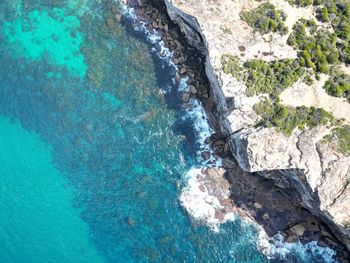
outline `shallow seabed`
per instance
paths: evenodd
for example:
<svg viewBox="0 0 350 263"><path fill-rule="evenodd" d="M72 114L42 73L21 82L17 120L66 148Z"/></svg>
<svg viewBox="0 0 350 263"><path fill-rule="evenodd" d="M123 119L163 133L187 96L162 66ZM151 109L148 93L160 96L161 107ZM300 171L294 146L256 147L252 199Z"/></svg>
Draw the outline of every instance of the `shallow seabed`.
<svg viewBox="0 0 350 263"><path fill-rule="evenodd" d="M180 106L180 94L172 79L175 69L153 54L145 36L139 33L137 38L114 20L114 1L70 0L43 1L37 0L1 0L0 5L0 176L1 183L0 200L0 262L269 262L326 262L330 260L329 251L314 251L309 253L305 246L284 247L270 260L258 250L259 232L254 226L239 219L221 226L218 234L203 224L192 221L180 205L179 196L186 182L186 172L198 164L195 123Z"/></svg>

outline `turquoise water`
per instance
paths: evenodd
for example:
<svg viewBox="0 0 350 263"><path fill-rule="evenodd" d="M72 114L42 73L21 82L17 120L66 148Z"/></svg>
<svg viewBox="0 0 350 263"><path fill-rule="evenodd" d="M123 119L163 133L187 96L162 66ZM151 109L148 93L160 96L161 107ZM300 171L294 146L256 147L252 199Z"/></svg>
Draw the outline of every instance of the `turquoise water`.
<svg viewBox="0 0 350 263"><path fill-rule="evenodd" d="M266 262L270 261L258 249L258 232L253 226L238 219L222 226L219 233L214 232L204 225L193 221L182 208L179 201L180 193L185 184L184 175L196 162L196 151L198 147L193 140L195 132L192 120L181 117L186 115L180 104L181 97L171 79L174 73L171 67L152 55L143 35L135 32L113 21L115 6L113 1L65 0L50 1L38 0L23 1L3 0L0 4L0 178L1 185L0 200L1 207L0 222L0 262ZM311 257L292 252L284 257L276 255L272 262L325 262L315 251ZM159 92L159 88L166 88L170 91L164 95Z"/></svg>
<svg viewBox="0 0 350 263"><path fill-rule="evenodd" d="M87 224L80 217L80 211L71 205L73 192L66 188L64 178L55 167L51 155L51 148L41 140L37 134L25 130L20 124L5 117L0 117L0 172L1 180L0 203L1 214L0 218L1 262L57 262L58 257L64 261L79 262L84 262L92 260L96 262L102 262L101 258L92 244ZM20 249L13 245L20 244Z"/></svg>

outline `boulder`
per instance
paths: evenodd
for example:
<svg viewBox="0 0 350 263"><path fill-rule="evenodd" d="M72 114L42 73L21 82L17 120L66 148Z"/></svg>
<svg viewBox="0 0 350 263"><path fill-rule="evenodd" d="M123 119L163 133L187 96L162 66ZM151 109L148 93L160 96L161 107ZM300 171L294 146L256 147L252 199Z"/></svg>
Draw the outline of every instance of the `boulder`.
<svg viewBox="0 0 350 263"><path fill-rule="evenodd" d="M188 103L190 98L190 94L188 93L184 93L182 96L182 98L183 102Z"/></svg>
<svg viewBox="0 0 350 263"><path fill-rule="evenodd" d="M269 219L270 217L268 213L266 212L265 212L262 217L265 221Z"/></svg>
<svg viewBox="0 0 350 263"><path fill-rule="evenodd" d="M190 90L192 94L197 94L197 90L194 86L190 86Z"/></svg>
<svg viewBox="0 0 350 263"><path fill-rule="evenodd" d="M301 224L298 224L294 226L289 229L289 231L299 237L303 235L305 231L305 227Z"/></svg>
<svg viewBox="0 0 350 263"><path fill-rule="evenodd" d="M206 161L207 160L209 160L211 155L209 151L204 151L200 153L202 154L201 155L202 159Z"/></svg>
<svg viewBox="0 0 350 263"><path fill-rule="evenodd" d="M262 205L257 202L255 202L254 205L255 209L261 209L262 207Z"/></svg>
<svg viewBox="0 0 350 263"><path fill-rule="evenodd" d="M286 242L289 243L295 243L299 241L299 240L298 236L294 235L291 235L287 237Z"/></svg>
<svg viewBox="0 0 350 263"><path fill-rule="evenodd" d="M187 71L185 67L182 67L180 70L180 74L182 75L186 73Z"/></svg>

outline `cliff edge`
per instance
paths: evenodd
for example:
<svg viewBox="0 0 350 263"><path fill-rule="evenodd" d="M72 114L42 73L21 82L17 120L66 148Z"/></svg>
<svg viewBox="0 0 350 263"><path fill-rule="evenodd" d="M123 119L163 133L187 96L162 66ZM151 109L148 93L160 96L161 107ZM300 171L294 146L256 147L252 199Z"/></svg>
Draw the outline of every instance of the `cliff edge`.
<svg viewBox="0 0 350 263"><path fill-rule="evenodd" d="M197 18L201 28L200 30L194 19L175 9L165 1L170 16L185 32L188 21L192 21L191 27L196 29L198 33L191 41L205 37L209 52L206 56L206 72L210 81L212 94L217 107L216 112L220 119L220 127L228 137L231 151L243 170L258 174L271 180L288 194L297 202L327 223L340 240L342 240L350 251L350 157L346 152L339 150L339 137L334 131L336 127L350 124L350 104L345 98L330 96L323 88L326 82L332 78L334 73L320 74L311 77L312 81L307 82L303 79L310 75L304 73L278 93L278 107L281 103L288 110L294 107L326 110L331 116L332 121L324 122L322 118L316 119L320 122L313 125L307 122L305 127L300 126L288 131L274 125L266 125L266 119L253 108L271 95L263 92L249 93L248 88L257 87L246 81L255 73L245 66L248 61L261 61L272 64L276 61L298 60L298 49L286 43L299 21L309 20L317 21L319 7L311 6L302 7L293 5L286 1L268 1L286 15L284 22L287 33L274 32L260 33L242 18L242 12L248 14L267 1L233 1L229 0L219 1L205 0L200 2L192 0L173 0L172 4ZM238 72L231 74L225 68L224 56L231 58L232 66ZM341 68L346 74L349 72L347 64L340 61L335 68ZM320 28L329 29L329 24L316 22ZM341 124L334 124L334 120L341 120ZM243 77L236 73L243 71ZM213 67L218 80L213 75Z"/></svg>

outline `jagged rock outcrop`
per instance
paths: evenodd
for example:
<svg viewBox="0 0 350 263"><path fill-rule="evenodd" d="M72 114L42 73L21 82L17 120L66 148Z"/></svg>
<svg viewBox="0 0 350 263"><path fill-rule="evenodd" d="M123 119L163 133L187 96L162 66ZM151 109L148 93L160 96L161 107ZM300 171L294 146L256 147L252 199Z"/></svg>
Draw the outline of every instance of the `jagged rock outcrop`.
<svg viewBox="0 0 350 263"><path fill-rule="evenodd" d="M320 157L322 168L322 175L318 183L317 189L320 202L320 206L321 210L326 211L331 215L334 221L343 226L347 226L347 229L343 231L350 235L349 226L350 228L350 157L334 151L336 144L333 140L327 144L318 142L316 146Z"/></svg>
<svg viewBox="0 0 350 263"><path fill-rule="evenodd" d="M292 136L288 137L272 128L247 128L233 134L231 137L232 152L238 161L242 169L252 172L260 172L261 175L274 181L280 188L284 189L297 200L299 204L308 209L314 214L320 217L331 225L333 225L332 229L336 232L341 239L347 241L349 250L350 233L349 229L350 211L350 157L344 155L336 151L336 142L332 141L328 143L322 141L325 134L328 134L328 129L324 127L320 127L302 132L296 132ZM277 169L284 169L284 171L277 174L276 172L272 173L266 172L266 170L273 171Z"/></svg>
<svg viewBox="0 0 350 263"><path fill-rule="evenodd" d="M227 134L230 132L228 119L226 118L228 110L225 98L215 72L210 62L210 60L207 43L205 37L202 33L201 28L196 18L193 17L183 12L174 6L166 0L152 0L155 2L166 7L167 13L171 21L177 25L182 33L186 40L188 45L194 48L199 55L203 57L203 64L206 78L209 85L210 98L207 102L206 107L210 115L213 109L217 117L216 119L219 123L223 131ZM215 110L213 108L215 102ZM218 116L226 116L223 118Z"/></svg>

